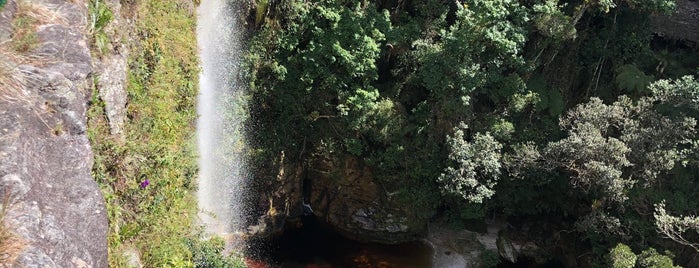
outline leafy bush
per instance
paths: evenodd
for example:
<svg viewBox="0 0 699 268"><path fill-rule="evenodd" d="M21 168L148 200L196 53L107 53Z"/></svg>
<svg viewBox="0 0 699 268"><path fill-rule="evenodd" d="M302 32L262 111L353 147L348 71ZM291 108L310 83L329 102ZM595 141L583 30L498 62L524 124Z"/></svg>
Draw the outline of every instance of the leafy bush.
<svg viewBox="0 0 699 268"><path fill-rule="evenodd" d="M636 254L634 254L630 247L624 244L620 243L610 251L608 255L608 260L610 267L615 268L632 268L635 266L637 258Z"/></svg>
<svg viewBox="0 0 699 268"><path fill-rule="evenodd" d="M192 239L187 239L188 246L193 255L193 260L195 268L242 268L246 266L241 258L234 256L224 256L223 252L224 250L224 240L218 237L213 237L208 240Z"/></svg>
<svg viewBox="0 0 699 268"><path fill-rule="evenodd" d="M648 248L650 249L644 250L639 256L638 254L638 259L637 263L639 267L644 268L682 268L679 266L675 266L672 259L673 255L669 252L665 252L665 254L660 254L657 250L653 248Z"/></svg>
<svg viewBox="0 0 699 268"><path fill-rule="evenodd" d="M500 152L502 145L493 138L490 134L486 133L485 135L478 133L474 136L473 141L469 142L464 139L464 131L467 127L463 126L455 129L453 137L448 137L448 142L450 149L449 160L455 164L455 166L448 166L438 178L444 192L448 194L453 194L461 197L465 200L471 203L481 203L485 200L491 197L494 193L493 189L499 179L501 173L500 168Z"/></svg>

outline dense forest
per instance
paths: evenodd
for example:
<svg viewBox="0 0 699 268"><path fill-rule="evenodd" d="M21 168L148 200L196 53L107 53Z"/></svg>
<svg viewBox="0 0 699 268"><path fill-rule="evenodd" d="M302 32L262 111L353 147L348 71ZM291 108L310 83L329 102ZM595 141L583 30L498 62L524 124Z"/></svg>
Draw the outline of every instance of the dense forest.
<svg viewBox="0 0 699 268"><path fill-rule="evenodd" d="M690 217L699 213L699 142L695 126L699 108L699 54L696 42L667 39L653 33L650 16L671 13L676 6L672 0L377 0L371 1L317 0L261 0L250 18L251 37L245 63L250 87L250 128L254 128L252 158L260 166L282 153L289 159L310 168L317 159L349 154L363 160L384 190L395 194L403 205L425 219L444 219L456 228L469 228L469 223L491 218L505 218L511 225L529 224L539 246L564 263L583 266L664 267L699 265L699 219Z"/></svg>

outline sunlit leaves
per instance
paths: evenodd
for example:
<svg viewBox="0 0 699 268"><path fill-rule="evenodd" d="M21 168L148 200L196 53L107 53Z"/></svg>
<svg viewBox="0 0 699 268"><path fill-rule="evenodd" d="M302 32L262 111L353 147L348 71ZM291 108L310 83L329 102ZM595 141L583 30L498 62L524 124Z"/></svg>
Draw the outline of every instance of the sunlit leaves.
<svg viewBox="0 0 699 268"><path fill-rule="evenodd" d="M695 216L673 216L668 214L665 208L665 203L661 203L656 205L654 214L655 222L658 232L678 243L689 246L699 252L699 241L691 241L686 238L690 233L699 234L699 217Z"/></svg>
<svg viewBox="0 0 699 268"><path fill-rule="evenodd" d="M438 178L438 180L442 186L442 191L447 194L452 194L474 203L480 203L494 195L494 188L501 175L501 166L500 162L502 145L497 141L488 133L484 134L478 133L473 136L472 141L468 141L464 133L467 127L462 125L461 127L455 128L453 136L449 136L447 142L450 149L449 159L452 163L444 171Z"/></svg>
<svg viewBox="0 0 699 268"><path fill-rule="evenodd" d="M632 251L630 247L624 244L620 243L612 249L611 249L607 257L610 267L615 268L634 268L636 263L637 258L636 254Z"/></svg>

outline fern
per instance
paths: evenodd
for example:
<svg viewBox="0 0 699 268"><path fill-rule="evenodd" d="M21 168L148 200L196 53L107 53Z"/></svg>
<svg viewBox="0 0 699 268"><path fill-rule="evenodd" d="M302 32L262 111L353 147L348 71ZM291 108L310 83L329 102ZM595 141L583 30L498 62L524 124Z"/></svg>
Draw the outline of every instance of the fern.
<svg viewBox="0 0 699 268"><path fill-rule="evenodd" d="M638 69L636 65L632 64L627 64L620 67L616 69L617 75L615 81L619 89L626 93L640 93L644 91L648 84L654 81L654 77L647 75L642 71Z"/></svg>

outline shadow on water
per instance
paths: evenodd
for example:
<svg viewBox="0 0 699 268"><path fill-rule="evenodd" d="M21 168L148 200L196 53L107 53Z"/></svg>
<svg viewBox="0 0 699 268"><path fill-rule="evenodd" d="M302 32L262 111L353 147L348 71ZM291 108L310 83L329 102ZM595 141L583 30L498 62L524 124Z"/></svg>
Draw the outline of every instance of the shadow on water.
<svg viewBox="0 0 699 268"><path fill-rule="evenodd" d="M297 228L289 229L282 235L269 241L261 242L254 246L259 251L256 258L252 258L248 263L250 267L289 268L426 268L431 267L433 251L426 243L416 242L394 245L387 245L372 243L362 243L350 240L340 235L321 223L315 217L309 216L303 218Z"/></svg>
<svg viewBox="0 0 699 268"><path fill-rule="evenodd" d="M501 263L496 266L496 268L565 268L562 262L556 259L551 259L543 263L538 263L533 259L524 257L526 258L519 258L517 263L511 263L505 260L502 260Z"/></svg>

